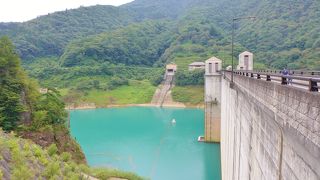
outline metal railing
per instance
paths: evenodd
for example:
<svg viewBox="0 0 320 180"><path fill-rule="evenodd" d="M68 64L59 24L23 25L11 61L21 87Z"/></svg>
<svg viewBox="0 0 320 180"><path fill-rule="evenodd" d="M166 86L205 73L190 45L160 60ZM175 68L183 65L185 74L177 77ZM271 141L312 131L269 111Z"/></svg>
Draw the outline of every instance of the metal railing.
<svg viewBox="0 0 320 180"><path fill-rule="evenodd" d="M288 72L290 75L299 76L320 76L320 71L309 71L293 70L288 70ZM282 70L253 70L255 71L251 71L249 72L264 73L269 73L278 74L282 74Z"/></svg>
<svg viewBox="0 0 320 180"><path fill-rule="evenodd" d="M291 85L298 88L306 89L313 92L319 92L320 86L318 85L320 81L320 72L316 71L291 71L291 75L285 75L281 74L281 71L264 70L252 71L244 71L238 70L233 72L235 74L233 75L245 76L250 78L254 78L267 81L271 81L279 83L283 85ZM230 73L231 75L232 71L225 70L224 73Z"/></svg>

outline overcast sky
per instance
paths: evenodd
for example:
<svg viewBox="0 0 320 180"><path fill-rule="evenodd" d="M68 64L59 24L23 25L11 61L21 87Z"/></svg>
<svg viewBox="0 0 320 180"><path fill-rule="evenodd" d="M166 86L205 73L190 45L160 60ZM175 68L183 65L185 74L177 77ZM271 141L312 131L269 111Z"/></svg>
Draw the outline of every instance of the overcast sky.
<svg viewBox="0 0 320 180"><path fill-rule="evenodd" d="M41 15L46 15L46 14L67 9L72 9L77 8L81 6L87 6L99 4L102 5L113 5L117 6L123 4L133 1L134 0L1 0L0 9L0 22L21 22L29 20Z"/></svg>

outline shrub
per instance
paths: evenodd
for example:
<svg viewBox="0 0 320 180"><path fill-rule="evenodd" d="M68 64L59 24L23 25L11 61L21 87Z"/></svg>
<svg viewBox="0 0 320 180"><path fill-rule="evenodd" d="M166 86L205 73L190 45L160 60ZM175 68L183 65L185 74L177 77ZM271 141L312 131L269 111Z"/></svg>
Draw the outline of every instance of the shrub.
<svg viewBox="0 0 320 180"><path fill-rule="evenodd" d="M71 171L74 171L72 172L76 171L77 167L77 164L73 162L72 162L68 165L70 165Z"/></svg>
<svg viewBox="0 0 320 180"><path fill-rule="evenodd" d="M45 166L49 164L49 163L48 159L44 156L41 156L38 158L40 163Z"/></svg>
<svg viewBox="0 0 320 180"><path fill-rule="evenodd" d="M45 126L46 121L47 117L47 111L43 110L39 110L41 111L37 111L33 113L32 124L31 129L33 130L37 130Z"/></svg>
<svg viewBox="0 0 320 180"><path fill-rule="evenodd" d="M128 85L129 83L130 82L126 79L122 77L112 77L108 84L107 88L110 90L116 89L116 88L124 85Z"/></svg>
<svg viewBox="0 0 320 180"><path fill-rule="evenodd" d="M4 179L3 178L3 174L1 168L0 169L0 180Z"/></svg>
<svg viewBox="0 0 320 180"><path fill-rule="evenodd" d="M81 178L80 174L72 172L70 172L67 177L66 179L71 180L75 180L84 179L82 178Z"/></svg>
<svg viewBox="0 0 320 180"><path fill-rule="evenodd" d="M76 88L76 90L83 91L89 90L92 89L100 89L100 81L96 80L91 80L93 81L86 81L79 84Z"/></svg>
<svg viewBox="0 0 320 180"><path fill-rule="evenodd" d="M197 85L203 85L204 83L204 71L202 70L195 70L193 71L178 71L176 74L175 81L176 85L180 86Z"/></svg>
<svg viewBox="0 0 320 180"><path fill-rule="evenodd" d="M63 175L67 176L71 171L71 167L67 164L69 163L64 163L64 167L63 165L64 168L63 171Z"/></svg>
<svg viewBox="0 0 320 180"><path fill-rule="evenodd" d="M17 140L15 139L11 139L7 141L7 146L8 146L10 150L17 149L19 148L19 145Z"/></svg>
<svg viewBox="0 0 320 180"><path fill-rule="evenodd" d="M49 179L54 177L58 175L58 176L61 175L60 171L60 167L58 162L53 162L49 164L46 168L43 173L43 177L44 176Z"/></svg>
<svg viewBox="0 0 320 180"><path fill-rule="evenodd" d="M172 91L172 97L174 101L196 105L203 103L204 99L204 87L202 86L185 86L183 87L179 86L175 86Z"/></svg>
<svg viewBox="0 0 320 180"><path fill-rule="evenodd" d="M87 165L83 164L80 164L79 167L82 173L83 172L89 174L90 174L90 169Z"/></svg>
<svg viewBox="0 0 320 180"><path fill-rule="evenodd" d="M163 81L163 76L164 75L161 74L151 77L150 81L152 85L157 86Z"/></svg>
<svg viewBox="0 0 320 180"><path fill-rule="evenodd" d="M92 174L96 177L100 179L107 179L112 177L127 178L125 179L136 180L142 180L142 178L133 173L120 171L112 169L108 169L96 168L97 169L93 169L93 173Z"/></svg>
<svg viewBox="0 0 320 180"><path fill-rule="evenodd" d="M55 155L58 151L58 149L56 145L55 144L51 144L48 148L48 154L51 156Z"/></svg>
<svg viewBox="0 0 320 180"><path fill-rule="evenodd" d="M12 180L27 180L32 179L33 176L32 173L28 167L21 165L16 165L14 169L13 168L12 176Z"/></svg>
<svg viewBox="0 0 320 180"><path fill-rule="evenodd" d="M32 146L32 147L34 154L35 157L41 157L42 155L42 150L39 146L35 145Z"/></svg>
<svg viewBox="0 0 320 180"><path fill-rule="evenodd" d="M65 162L67 162L71 160L71 154L67 152L63 152L61 155L62 160Z"/></svg>

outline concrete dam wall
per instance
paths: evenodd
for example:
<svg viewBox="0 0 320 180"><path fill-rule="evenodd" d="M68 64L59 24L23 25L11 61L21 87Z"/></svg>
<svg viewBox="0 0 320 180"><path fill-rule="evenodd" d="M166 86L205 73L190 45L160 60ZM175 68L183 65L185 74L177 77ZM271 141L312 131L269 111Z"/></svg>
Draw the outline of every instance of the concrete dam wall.
<svg viewBox="0 0 320 180"><path fill-rule="evenodd" d="M320 180L320 96L318 92L313 93L308 91L248 77L235 75L234 78L234 85L230 87L230 74L226 73L226 78L222 77L221 86L221 148L222 180L240 180L244 179L261 180L274 180L284 179L293 180L297 179L316 180Z"/></svg>

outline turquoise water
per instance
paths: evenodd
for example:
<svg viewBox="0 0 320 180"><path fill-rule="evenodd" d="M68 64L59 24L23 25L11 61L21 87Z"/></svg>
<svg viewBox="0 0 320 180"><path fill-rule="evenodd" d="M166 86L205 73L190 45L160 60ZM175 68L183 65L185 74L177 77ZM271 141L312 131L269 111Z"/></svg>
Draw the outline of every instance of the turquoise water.
<svg viewBox="0 0 320 180"><path fill-rule="evenodd" d="M71 133L80 144L86 156L89 165L96 167L110 167L123 170L135 172L141 176L150 178L153 180L217 180L221 179L220 168L220 148L218 144L207 144L197 142L197 137L204 134L204 111L199 109L182 109L166 108L144 107L128 107L124 108L118 108L87 110L79 110L71 111L70 115L71 119ZM171 124L172 119L176 119L176 125Z"/></svg>

